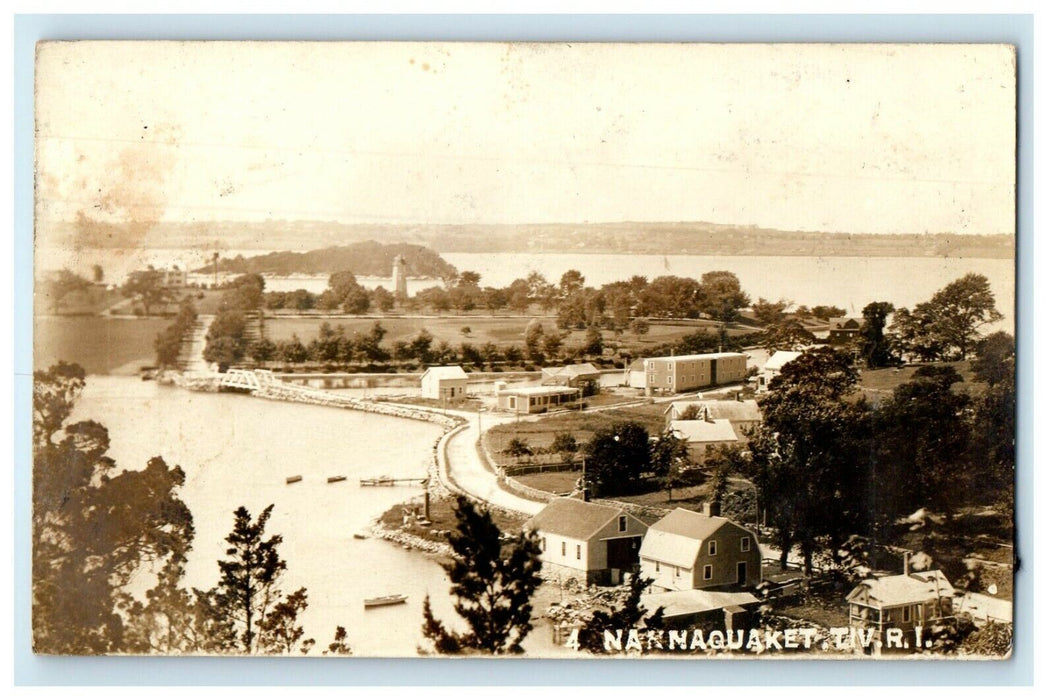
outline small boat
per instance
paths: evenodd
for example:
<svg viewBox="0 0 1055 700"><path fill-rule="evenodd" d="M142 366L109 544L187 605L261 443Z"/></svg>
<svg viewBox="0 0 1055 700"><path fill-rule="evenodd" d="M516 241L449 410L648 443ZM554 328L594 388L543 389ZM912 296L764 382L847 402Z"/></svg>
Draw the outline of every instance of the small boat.
<svg viewBox="0 0 1055 700"><path fill-rule="evenodd" d="M360 479L360 486L395 486L395 481L393 478L385 476L380 477Z"/></svg>
<svg viewBox="0 0 1055 700"><path fill-rule="evenodd" d="M364 607L369 608L393 605L402 604L406 602L408 596L401 594L393 594L391 595L383 596L364 600Z"/></svg>
<svg viewBox="0 0 1055 700"><path fill-rule="evenodd" d="M367 539L367 536L363 534L359 533L354 533L353 536L354 539L363 540Z"/></svg>
<svg viewBox="0 0 1055 700"><path fill-rule="evenodd" d="M293 475L295 476L290 476L286 478L286 484L291 484L296 483L302 481L303 477L300 475Z"/></svg>
<svg viewBox="0 0 1055 700"><path fill-rule="evenodd" d="M348 478L345 476L332 476L327 478L327 483L332 483L344 481Z"/></svg>

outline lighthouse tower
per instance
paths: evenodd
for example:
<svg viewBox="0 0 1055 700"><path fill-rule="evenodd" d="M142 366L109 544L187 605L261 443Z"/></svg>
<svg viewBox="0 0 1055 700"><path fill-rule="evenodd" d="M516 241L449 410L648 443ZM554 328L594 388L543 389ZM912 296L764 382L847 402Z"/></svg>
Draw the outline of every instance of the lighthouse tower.
<svg viewBox="0 0 1055 700"><path fill-rule="evenodd" d="M397 255L393 262L392 280L393 284L394 296L401 301L407 299L407 288L405 266L405 258L401 255Z"/></svg>

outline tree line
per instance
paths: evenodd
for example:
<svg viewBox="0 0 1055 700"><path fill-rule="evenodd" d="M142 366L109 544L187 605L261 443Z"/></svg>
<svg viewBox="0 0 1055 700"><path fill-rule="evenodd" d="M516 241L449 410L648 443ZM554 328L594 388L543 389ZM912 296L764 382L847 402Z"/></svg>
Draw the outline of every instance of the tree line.
<svg viewBox="0 0 1055 700"><path fill-rule="evenodd" d="M970 370L985 387L976 397L954 387L965 379L949 366L926 365L915 370L911 379L895 388L891 397L872 403L854 395L859 373L849 353L826 348L808 352L785 365L759 403L764 418L743 453L727 453L732 469L749 477L757 485L768 522L775 528L783 564L792 546L800 548L808 572L816 555L825 552L837 560L841 548L851 535L864 535L872 541L888 541L898 520L921 508L946 514L966 505L984 503L1011 509L1014 490L1014 341L1000 331L981 340Z"/></svg>
<svg viewBox="0 0 1055 700"><path fill-rule="evenodd" d="M109 454L110 438L106 428L94 420L68 422L85 384L85 371L77 365L62 362L34 373L33 428L32 596L33 648L38 653L88 655L127 653L185 654L190 653L307 653L316 642L305 637L299 618L309 603L305 587L288 593L281 584L288 565L278 552L283 537L265 532L273 507L267 507L254 518L245 507L237 507L216 584L207 590L184 588L182 578L195 533L192 513L178 494L187 477L182 469L154 456L141 470L121 470ZM153 586L139 599L126 590L134 578L153 580ZM344 630L338 627L328 653L349 653Z"/></svg>

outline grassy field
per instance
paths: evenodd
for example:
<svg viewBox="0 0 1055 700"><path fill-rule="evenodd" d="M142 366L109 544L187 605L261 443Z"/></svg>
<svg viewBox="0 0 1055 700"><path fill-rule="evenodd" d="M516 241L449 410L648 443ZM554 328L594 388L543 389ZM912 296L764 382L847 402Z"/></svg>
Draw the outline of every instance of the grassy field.
<svg viewBox="0 0 1055 700"><path fill-rule="evenodd" d="M59 360L78 363L90 374L137 374L140 366L154 365L155 359L154 340L158 332L172 321L163 318L122 319L93 316L49 316L36 318L34 324L34 366L43 369Z"/></svg>
<svg viewBox="0 0 1055 700"><path fill-rule="evenodd" d="M534 450L550 447L557 433L571 432L579 443L587 442L595 431L618 422L630 420L642 423L653 434L660 434L665 424L663 414L666 404L643 404L634 406L612 409L601 412L568 412L545 416L540 419L496 426L486 433L485 439L492 454L498 457L513 437L518 437Z"/></svg>
<svg viewBox="0 0 1055 700"><path fill-rule="evenodd" d="M420 318L395 316L363 318L359 317L335 316L330 318L285 316L269 317L265 322L267 335L273 340L287 340L295 334L305 343L315 336L322 322L343 326L347 333L364 332L379 320L388 332L383 343L389 346L396 341L410 341L423 329L434 335L434 344L444 341L455 347L464 342L479 345L490 342L500 347L523 344L525 328L533 317L498 317L467 315ZM601 332L605 343L618 343L635 354L647 353L649 347L677 340L688 333L717 327L713 322L700 321L683 324L652 324L649 333L640 337L627 333L619 335L612 331ZM577 330L569 333L564 342L565 347L580 347L585 341L585 331ZM557 330L554 318L543 318L542 327L549 333ZM461 332L464 327L471 328L468 334ZM746 332L733 330L731 336Z"/></svg>
<svg viewBox="0 0 1055 700"><path fill-rule="evenodd" d="M918 367L912 366L907 366L903 368L887 368L862 371L858 391L871 400L875 400L892 396L894 389L898 386L911 380ZM949 366L953 368L964 378L965 382L954 385L954 391L965 391L973 396L984 391L985 385L974 380L974 376L969 367L970 361L960 361L958 362L936 363L932 366Z"/></svg>

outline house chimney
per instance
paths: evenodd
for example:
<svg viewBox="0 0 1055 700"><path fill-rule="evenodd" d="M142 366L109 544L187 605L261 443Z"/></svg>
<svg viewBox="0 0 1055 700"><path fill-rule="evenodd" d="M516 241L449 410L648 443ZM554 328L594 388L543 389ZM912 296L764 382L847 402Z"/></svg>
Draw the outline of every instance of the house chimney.
<svg viewBox="0 0 1055 700"><path fill-rule="evenodd" d="M701 504L701 513L709 517L720 517L720 506L718 502L706 501Z"/></svg>
<svg viewBox="0 0 1055 700"><path fill-rule="evenodd" d="M705 405L703 409L704 413L704 421L709 422L713 422L710 416L709 412L709 408Z"/></svg>
<svg viewBox="0 0 1055 700"><path fill-rule="evenodd" d="M907 577L910 573L910 563L909 565L910 557L910 551L905 551L903 555L903 574Z"/></svg>
<svg viewBox="0 0 1055 700"><path fill-rule="evenodd" d="M737 391L735 397L736 395L736 399L738 402L742 402L742 396L741 392Z"/></svg>

